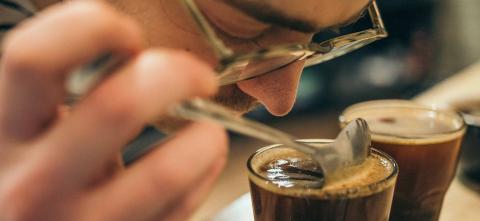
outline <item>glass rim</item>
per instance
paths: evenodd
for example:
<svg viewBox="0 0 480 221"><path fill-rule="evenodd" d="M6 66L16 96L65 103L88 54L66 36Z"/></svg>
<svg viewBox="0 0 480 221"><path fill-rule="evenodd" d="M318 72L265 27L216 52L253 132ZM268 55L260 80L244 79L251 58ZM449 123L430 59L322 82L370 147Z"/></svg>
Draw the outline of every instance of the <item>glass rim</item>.
<svg viewBox="0 0 480 221"><path fill-rule="evenodd" d="M390 133L380 132L371 130L371 134L374 135L403 139L425 140L448 135L463 134L466 128L466 124L463 116L459 113L455 111L437 108L424 105L415 102L410 100L394 99L384 99L380 100L374 100L357 103L349 106L343 110L339 117L339 123L341 127L342 127L352 120L347 117L349 113L350 114L357 111L362 111L375 110L379 108L386 109L396 109L413 110L438 113L443 114L452 118L459 121L460 125L453 128L449 130L439 132L431 133L426 133L411 135L413 134L402 135Z"/></svg>
<svg viewBox="0 0 480 221"><path fill-rule="evenodd" d="M392 170L389 175L375 182L367 184L343 189L335 191L327 192L326 196L322 197L312 195L312 197L327 198L332 198L328 196L338 196L349 197L348 194L354 191L360 192L370 190L374 187L383 186L387 186L390 182L394 182L398 175L399 171L399 167L395 159L386 153L380 150L373 147L369 148L371 154L373 153L382 157L389 161L392 166ZM274 144L272 145L265 146L257 150L248 158L247 163L248 174L251 175L272 187L279 190L281 189L285 189L284 187L280 187L275 184L270 180L262 176L255 171L253 167L252 162L256 156L274 148L284 147L288 148L289 147L282 144ZM331 139L300 139L296 141L310 143L329 143L334 141ZM387 187L383 188L380 188L376 191L372 191L372 194L385 190ZM371 194L359 194L362 196L366 196ZM315 189L313 188L300 188L303 189ZM317 190L321 191L322 187ZM251 180L249 176L250 181L255 182ZM395 183L391 184L395 186ZM311 196L307 193L306 195ZM355 197L356 195L352 195Z"/></svg>

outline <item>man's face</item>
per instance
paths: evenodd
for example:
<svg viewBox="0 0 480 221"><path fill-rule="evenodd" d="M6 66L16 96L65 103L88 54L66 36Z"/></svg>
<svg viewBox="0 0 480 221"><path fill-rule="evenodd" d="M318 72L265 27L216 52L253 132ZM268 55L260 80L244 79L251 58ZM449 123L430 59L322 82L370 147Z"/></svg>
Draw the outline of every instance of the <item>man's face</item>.
<svg viewBox="0 0 480 221"><path fill-rule="evenodd" d="M225 42L227 46L239 52L249 52L266 47L291 43L309 42L313 33L332 27L351 22L357 18L370 2L370 0L304 0L300 1L284 0L196 0L197 4L210 23L216 30L217 35ZM141 25L145 33L148 46L176 48L191 52L208 63L213 67L218 63L210 46L199 32L193 20L179 0L143 0L139 1L125 0L107 0L123 11L133 16ZM297 62L281 69L253 79L222 87L214 100L239 114L244 114L259 104L263 104L271 114L278 116L286 115L291 109L295 100L301 72L303 68L303 62Z"/></svg>
<svg viewBox="0 0 480 221"><path fill-rule="evenodd" d="M225 42L227 46L239 52L249 52L266 47L291 43L309 42L313 33L349 22L356 19L371 0L303 0L299 1L285 0L195 0L199 7L216 31L217 35ZM120 10L134 17L142 27L149 47L162 47L175 48L188 51L198 56L213 67L218 63L210 46L199 32L193 20L179 0L104 0L109 2ZM290 111L294 103L300 76L303 66L303 62L297 62L278 70L264 75L257 78L222 87L214 100L239 114L245 113L259 104L263 104L270 113L277 116L285 115Z"/></svg>

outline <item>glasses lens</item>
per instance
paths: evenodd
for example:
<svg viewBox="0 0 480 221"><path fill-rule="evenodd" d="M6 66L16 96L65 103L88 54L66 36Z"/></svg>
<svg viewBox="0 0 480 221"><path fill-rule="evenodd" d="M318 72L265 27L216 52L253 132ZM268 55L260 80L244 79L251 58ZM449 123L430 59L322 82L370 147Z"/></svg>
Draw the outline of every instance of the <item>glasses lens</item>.
<svg viewBox="0 0 480 221"><path fill-rule="evenodd" d="M278 55L268 54L264 54L248 59L241 59L231 64L225 69L221 73L219 77L220 84L223 85L231 84L240 81L249 79L254 78L259 76L282 68L286 66L304 58L306 53L307 52L301 51L293 51L295 52L283 53L279 53Z"/></svg>

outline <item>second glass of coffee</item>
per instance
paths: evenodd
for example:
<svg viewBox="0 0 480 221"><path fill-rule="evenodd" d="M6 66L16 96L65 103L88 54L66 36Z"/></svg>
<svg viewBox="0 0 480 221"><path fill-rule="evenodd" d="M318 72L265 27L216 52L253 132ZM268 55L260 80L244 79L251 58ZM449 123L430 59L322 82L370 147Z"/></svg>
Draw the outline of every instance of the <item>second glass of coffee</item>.
<svg viewBox="0 0 480 221"><path fill-rule="evenodd" d="M455 175L459 155L461 141L465 131L465 125L461 116L455 112L435 110L406 100L382 100L361 103L348 107L340 117L341 127L356 118L363 118L368 122L372 135L372 145L389 154L399 163L399 174L395 190L390 220L395 221L438 221L444 197Z"/></svg>

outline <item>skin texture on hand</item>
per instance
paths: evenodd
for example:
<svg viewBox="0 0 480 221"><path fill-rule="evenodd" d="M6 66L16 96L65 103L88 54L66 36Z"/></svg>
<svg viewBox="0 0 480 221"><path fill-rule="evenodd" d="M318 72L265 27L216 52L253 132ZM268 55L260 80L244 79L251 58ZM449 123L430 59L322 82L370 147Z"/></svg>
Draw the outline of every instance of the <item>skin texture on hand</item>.
<svg viewBox="0 0 480 221"><path fill-rule="evenodd" d="M225 162L227 139L223 127L208 123L193 123L128 168L124 168L119 160L122 147L138 134L143 126L152 119L164 114L170 105L195 96L206 97L216 93L216 83L212 69L189 54L173 50L153 49L143 50L141 31L133 21L104 4L91 1L75 1L51 7L31 20L24 23L10 33L2 46L3 52L0 68L0 220L184 220L203 198L220 172ZM106 51L130 55L133 59L105 81L67 114L59 114L65 96L64 85L67 74L76 67L88 62Z"/></svg>

